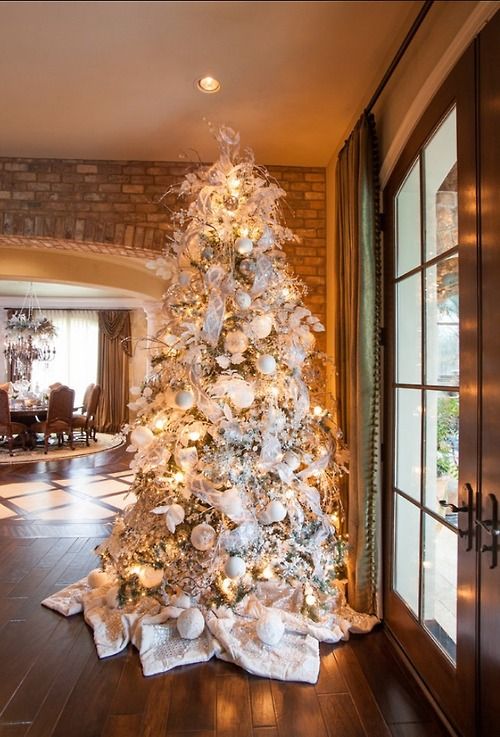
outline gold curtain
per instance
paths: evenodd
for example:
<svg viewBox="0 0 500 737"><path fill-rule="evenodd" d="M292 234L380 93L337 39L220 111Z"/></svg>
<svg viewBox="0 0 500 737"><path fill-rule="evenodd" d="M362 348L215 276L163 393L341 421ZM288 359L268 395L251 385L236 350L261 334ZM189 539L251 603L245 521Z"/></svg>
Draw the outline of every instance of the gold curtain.
<svg viewBox="0 0 500 737"><path fill-rule="evenodd" d="M347 510L347 521L350 551L348 565L348 596L350 604L358 611L380 613L380 489L379 466L380 442L380 346L381 296L381 269L379 211L378 157L374 117L364 113L339 155L336 171L336 247L335 258L337 402L338 420L350 450Z"/></svg>
<svg viewBox="0 0 500 737"><path fill-rule="evenodd" d="M117 432L128 421L129 373L129 358L131 354L130 337L130 311L107 310L98 312L99 326L98 383L102 388L101 398L96 418L96 425L101 432Z"/></svg>

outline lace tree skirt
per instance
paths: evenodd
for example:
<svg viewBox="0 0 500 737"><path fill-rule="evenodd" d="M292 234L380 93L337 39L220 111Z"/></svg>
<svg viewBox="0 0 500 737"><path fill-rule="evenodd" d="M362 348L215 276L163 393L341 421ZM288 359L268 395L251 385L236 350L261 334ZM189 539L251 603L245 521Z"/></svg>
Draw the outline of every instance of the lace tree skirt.
<svg viewBox="0 0 500 737"><path fill-rule="evenodd" d="M349 637L349 633L367 633L379 622L376 617L355 612L345 602L341 593L333 611L322 615L316 623L296 611L296 592L289 587L271 582L258 585L256 592L245 597L234 610L223 608L209 610L199 607L205 617L205 628L197 639L181 638L176 625L177 619L185 608L177 606L175 598L170 601L166 598L164 604L152 597L144 597L137 603L118 608L111 584L91 589L85 578L78 582L45 599L42 604L66 616L83 612L86 622L92 627L97 651L100 659L121 652L131 642L138 649L144 676L165 672L177 666L207 661L214 656L237 665L255 675L287 681L317 682L320 667L319 642L334 643ZM276 645L267 645L257 635L257 625L268 612L279 610L286 631ZM197 606L195 601L188 606Z"/></svg>

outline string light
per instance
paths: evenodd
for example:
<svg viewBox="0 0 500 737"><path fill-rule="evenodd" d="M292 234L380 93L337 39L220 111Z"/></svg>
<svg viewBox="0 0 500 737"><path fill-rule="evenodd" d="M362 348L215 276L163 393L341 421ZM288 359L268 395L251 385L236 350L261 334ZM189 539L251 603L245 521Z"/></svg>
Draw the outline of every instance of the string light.
<svg viewBox="0 0 500 737"><path fill-rule="evenodd" d="M268 563L262 572L262 577L268 580L272 578L273 578L274 574L273 567L269 564Z"/></svg>
<svg viewBox="0 0 500 737"><path fill-rule="evenodd" d="M316 596L313 595L315 594L308 594L305 599L307 605L310 606L314 605L316 602L317 601Z"/></svg>
<svg viewBox="0 0 500 737"><path fill-rule="evenodd" d="M166 420L164 419L157 419L154 425L157 430L163 430L166 424Z"/></svg>
<svg viewBox="0 0 500 737"><path fill-rule="evenodd" d="M201 435L200 432L196 431L193 431L189 433L189 436L188 436L191 441L195 442L200 439Z"/></svg>
<svg viewBox="0 0 500 737"><path fill-rule="evenodd" d="M177 483L181 483L184 479L184 473L181 471L177 471L174 475L174 479Z"/></svg>

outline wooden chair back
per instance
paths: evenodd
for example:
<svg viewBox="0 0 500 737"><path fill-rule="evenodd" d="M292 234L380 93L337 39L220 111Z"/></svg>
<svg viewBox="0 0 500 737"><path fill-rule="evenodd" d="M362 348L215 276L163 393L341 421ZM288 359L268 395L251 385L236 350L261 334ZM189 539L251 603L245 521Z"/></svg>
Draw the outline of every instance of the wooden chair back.
<svg viewBox="0 0 500 737"><path fill-rule="evenodd" d="M87 408L87 416L90 418L94 418L97 411L98 406L101 394L101 386L97 384L98 385L93 385L92 391L90 395L89 402Z"/></svg>
<svg viewBox="0 0 500 737"><path fill-rule="evenodd" d="M74 399L75 391L66 386L61 385L52 390L49 397L47 416L47 424L48 428L55 423L66 423L70 428L72 423Z"/></svg>
<svg viewBox="0 0 500 737"><path fill-rule="evenodd" d="M93 390L95 385L92 383L87 386L87 387L84 394L82 405L82 412L84 413L88 413L89 404L92 393Z"/></svg>
<svg viewBox="0 0 500 737"><path fill-rule="evenodd" d="M10 415L9 398L8 393L5 389L0 389L0 434L2 434L2 429L6 430L3 434L6 434L7 430L10 426L11 420Z"/></svg>

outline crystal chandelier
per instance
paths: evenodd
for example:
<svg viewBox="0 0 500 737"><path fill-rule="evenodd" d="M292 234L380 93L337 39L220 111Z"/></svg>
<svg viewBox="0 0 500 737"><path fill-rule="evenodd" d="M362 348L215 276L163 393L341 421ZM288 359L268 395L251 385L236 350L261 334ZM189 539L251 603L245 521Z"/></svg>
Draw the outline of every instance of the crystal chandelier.
<svg viewBox="0 0 500 737"><path fill-rule="evenodd" d="M31 283L21 308L14 313L7 321L5 336L5 347L4 351L11 381L30 380L33 361L49 362L55 357L56 351L53 341L56 335L54 324L43 315Z"/></svg>

